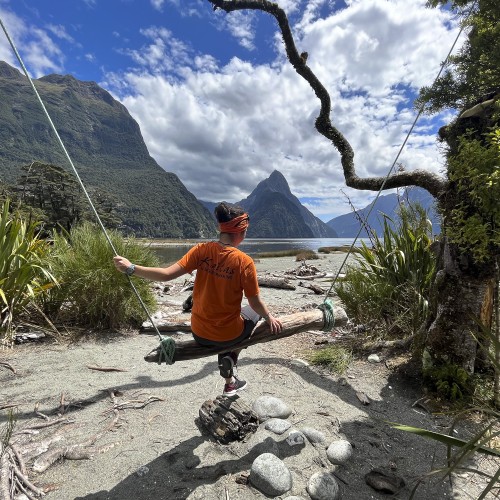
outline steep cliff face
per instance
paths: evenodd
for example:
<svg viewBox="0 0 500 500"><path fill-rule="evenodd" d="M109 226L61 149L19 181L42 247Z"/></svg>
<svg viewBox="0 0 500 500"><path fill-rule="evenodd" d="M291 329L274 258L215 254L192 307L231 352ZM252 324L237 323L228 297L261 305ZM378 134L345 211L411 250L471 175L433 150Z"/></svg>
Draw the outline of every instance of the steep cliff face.
<svg viewBox="0 0 500 500"><path fill-rule="evenodd" d="M301 204L297 197L292 194L285 178L279 171L275 170L268 179L261 181L247 198L237 203L247 210L251 218L251 222L248 233L248 237L261 238L321 238L336 237L336 232L316 217L305 207Z"/></svg>
<svg viewBox="0 0 500 500"><path fill-rule="evenodd" d="M114 195L119 201L119 213L124 222L126 230L145 237L194 238L212 237L217 233L213 217L203 205L185 187L176 175L163 170L149 154L138 125L124 106L94 82L82 82L68 75L49 75L33 81L85 185L91 187L98 187ZM2 181L14 183L20 174L19 167L35 161L58 165L72 171L27 79L18 70L0 61L0 174Z"/></svg>

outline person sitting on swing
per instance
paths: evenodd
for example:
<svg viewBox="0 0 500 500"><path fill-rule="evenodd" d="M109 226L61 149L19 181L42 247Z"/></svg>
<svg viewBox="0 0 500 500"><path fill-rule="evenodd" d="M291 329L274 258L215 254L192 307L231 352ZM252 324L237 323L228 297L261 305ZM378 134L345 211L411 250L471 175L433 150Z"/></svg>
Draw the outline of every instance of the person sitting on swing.
<svg viewBox="0 0 500 500"><path fill-rule="evenodd" d="M247 386L247 382L239 378L236 370L240 349L235 348L237 344L250 336L258 321L262 318L266 321L273 335L282 331L282 323L273 316L260 297L256 268L252 258L237 248L244 241L249 223L249 216L242 208L222 202L214 210L220 232L218 241L207 242L198 244L189 250L178 262L166 268L157 268L135 265L122 256L114 256L114 264L120 272L156 281L168 281L196 270L193 292L193 300L191 328L194 339L202 346L228 347L228 351L218 355L218 365L220 374L225 380L223 395L232 396ZM250 306L241 307L243 293L246 297Z"/></svg>

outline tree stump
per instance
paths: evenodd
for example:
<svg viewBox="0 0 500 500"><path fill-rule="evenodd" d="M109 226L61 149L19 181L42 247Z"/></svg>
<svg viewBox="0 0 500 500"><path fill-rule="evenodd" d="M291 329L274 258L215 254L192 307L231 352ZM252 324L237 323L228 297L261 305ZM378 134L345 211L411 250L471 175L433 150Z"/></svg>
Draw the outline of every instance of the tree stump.
<svg viewBox="0 0 500 500"><path fill-rule="evenodd" d="M234 399L226 396L220 395L214 400L208 400L203 403L199 411L200 421L216 440L224 444L235 441L241 441L248 435L255 432L258 429L259 421L257 414L239 398Z"/></svg>

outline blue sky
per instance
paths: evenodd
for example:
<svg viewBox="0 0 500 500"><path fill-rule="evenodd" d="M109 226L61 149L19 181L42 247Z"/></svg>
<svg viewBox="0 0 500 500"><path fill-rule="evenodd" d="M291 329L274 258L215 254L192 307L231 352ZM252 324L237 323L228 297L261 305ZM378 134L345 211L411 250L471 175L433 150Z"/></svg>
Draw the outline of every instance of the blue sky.
<svg viewBox="0 0 500 500"><path fill-rule="evenodd" d="M325 221L350 211L346 195L358 209L371 202L376 193L346 189L337 151L313 129L320 101L286 61L276 25L270 17L259 12L215 13L207 0L0 0L0 14L33 78L52 73L69 74L81 80L94 80L122 102L139 124L150 153L165 170L176 173L185 186L199 199L237 201L245 198L256 185L277 169L286 177L292 191L313 213ZM355 150L356 167L359 176L386 175L416 115L411 103L420 87L432 83L458 31L456 23L447 10L427 9L424 0L280 0L276 2L288 13L299 50L309 52L308 64L329 91L332 99L332 121L345 135ZM435 139L437 128L451 118L445 113L420 119L400 159L406 169L422 168L441 173L443 160ZM18 66L4 35L0 31L0 59Z"/></svg>

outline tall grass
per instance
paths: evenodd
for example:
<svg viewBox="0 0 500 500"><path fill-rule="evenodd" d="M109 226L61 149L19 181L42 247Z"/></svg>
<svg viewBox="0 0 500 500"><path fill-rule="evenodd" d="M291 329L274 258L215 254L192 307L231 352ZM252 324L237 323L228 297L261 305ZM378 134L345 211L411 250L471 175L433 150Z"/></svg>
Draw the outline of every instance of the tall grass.
<svg viewBox="0 0 500 500"><path fill-rule="evenodd" d="M71 234L54 234L54 245L50 261L52 269L61 286L54 290L40 303L43 310L53 323L62 323L100 329L112 329L122 326L139 324L146 316L126 276L116 271L112 261L113 252L100 228L89 223L71 229ZM125 240L117 231L109 231L109 236L118 254L125 256L135 263L150 266L158 266L158 259L148 248L132 239ZM148 281L132 277L136 288L147 308L152 312L156 311L157 304Z"/></svg>
<svg viewBox="0 0 500 500"><path fill-rule="evenodd" d="M423 322L428 312L430 288L435 271L435 257L430 248L432 241L432 226L426 215L425 210L419 206L402 206L395 224L387 215L384 220L384 229L382 237L373 236L373 248L369 248L363 241L355 263L347 268L345 279L335 285L335 290L345 306L348 316L360 323L369 324L398 337L414 334Z"/></svg>
<svg viewBox="0 0 500 500"><path fill-rule="evenodd" d="M0 337L3 342L10 343L13 339L14 331L13 324L32 300L39 296L55 285L56 281L48 268L45 264L45 260L49 252L49 245L46 241L39 239L37 232L39 226L34 223L28 223L19 218L10 214L8 199L1 207L0 224Z"/></svg>

